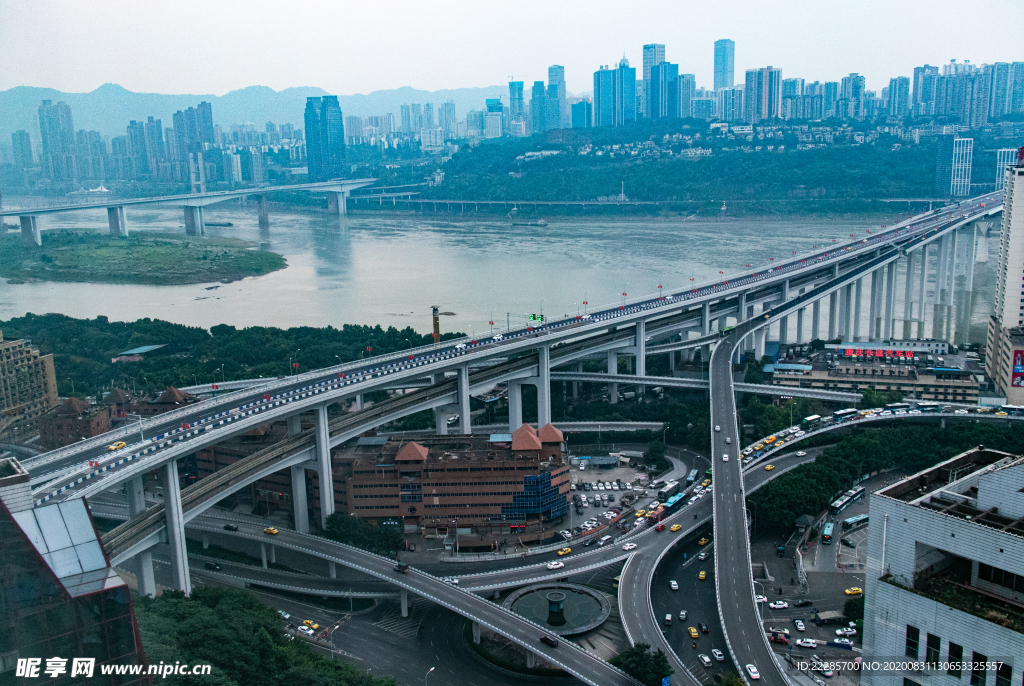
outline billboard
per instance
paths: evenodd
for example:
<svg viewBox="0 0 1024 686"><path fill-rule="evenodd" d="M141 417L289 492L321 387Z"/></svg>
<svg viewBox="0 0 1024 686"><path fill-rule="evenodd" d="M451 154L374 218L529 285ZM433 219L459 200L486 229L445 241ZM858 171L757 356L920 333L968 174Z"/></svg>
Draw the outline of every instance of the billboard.
<svg viewBox="0 0 1024 686"><path fill-rule="evenodd" d="M1013 350L1013 361L1011 387L1024 387L1024 349L1020 350Z"/></svg>

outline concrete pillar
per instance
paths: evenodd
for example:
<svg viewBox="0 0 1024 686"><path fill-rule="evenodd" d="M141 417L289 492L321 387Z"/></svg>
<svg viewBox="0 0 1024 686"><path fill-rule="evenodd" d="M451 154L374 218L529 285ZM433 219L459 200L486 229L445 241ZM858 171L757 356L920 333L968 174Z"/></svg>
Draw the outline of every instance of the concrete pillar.
<svg viewBox="0 0 1024 686"><path fill-rule="evenodd" d="M578 399L579 393L580 381L572 381L572 399ZM582 373L582 362L573 365L573 370L578 374ZM674 352L672 355L674 356Z"/></svg>
<svg viewBox="0 0 1024 686"><path fill-rule="evenodd" d="M401 605L401 616L406 619L409 615L409 608L408 593L407 589L402 588L400 591Z"/></svg>
<svg viewBox="0 0 1024 686"><path fill-rule="evenodd" d="M337 574L336 563L333 561L328 561L328 568L329 578L333 579L337 579Z"/></svg>
<svg viewBox="0 0 1024 686"><path fill-rule="evenodd" d="M194 236L200 236L205 235L205 226L203 216L203 211L202 207L186 206L183 209L186 232L187 235Z"/></svg>
<svg viewBox="0 0 1024 686"><path fill-rule="evenodd" d="M930 246L926 244L921 249L921 264L918 295L917 339L922 339L926 336L924 332L926 313L926 290L928 274L928 254Z"/></svg>
<svg viewBox="0 0 1024 686"><path fill-rule="evenodd" d="M297 414L287 417L287 433L288 437L294 437L301 433L301 416Z"/></svg>
<svg viewBox="0 0 1024 686"><path fill-rule="evenodd" d="M41 246L41 236L37 221L36 215L19 216L21 227L22 244L28 246L30 245Z"/></svg>
<svg viewBox="0 0 1024 686"><path fill-rule="evenodd" d="M821 299L818 299L813 302L812 309L811 340L818 340L820 337Z"/></svg>
<svg viewBox="0 0 1024 686"><path fill-rule="evenodd" d="M152 552L148 550L141 553L137 556L139 571L137 579L138 583L138 591L141 596L154 597L156 588L152 556Z"/></svg>
<svg viewBox="0 0 1024 686"><path fill-rule="evenodd" d="M871 341L877 340L878 336L878 296L880 288L880 269L872 270L871 277L871 286L869 304L869 313L868 340Z"/></svg>
<svg viewBox="0 0 1024 686"><path fill-rule="evenodd" d="M260 195L257 202L258 212L258 220L259 226L264 228L269 226L269 210L267 197L264 195Z"/></svg>
<svg viewBox="0 0 1024 686"><path fill-rule="evenodd" d="M885 305L884 310L885 320L883 328L883 335L885 339L890 339L892 335L893 312L895 292L895 262L889 264L886 270L886 282Z"/></svg>
<svg viewBox="0 0 1024 686"><path fill-rule="evenodd" d="M828 333L828 339L833 341L836 337L837 311L838 296L838 292L832 292L829 296L829 310Z"/></svg>
<svg viewBox="0 0 1024 686"><path fill-rule="evenodd" d="M780 345L785 345L788 341L788 320L789 318L788 315L780 318L779 321L779 341Z"/></svg>
<svg viewBox="0 0 1024 686"><path fill-rule="evenodd" d="M669 366L670 372L674 371L677 365L676 360L676 351L669 351Z"/></svg>
<svg viewBox="0 0 1024 686"><path fill-rule="evenodd" d="M475 644L479 644L481 640L481 627L479 623L480 622L472 621L472 639Z"/></svg>
<svg viewBox="0 0 1024 686"><path fill-rule="evenodd" d="M607 351L607 374L618 374L618 363L617 353L613 350ZM617 383L609 383L609 400L611 404L616 404L618 394L617 387Z"/></svg>
<svg viewBox="0 0 1024 686"><path fill-rule="evenodd" d="M536 665L536 654L528 649L526 657L526 665L528 669L533 669Z"/></svg>
<svg viewBox="0 0 1024 686"><path fill-rule="evenodd" d="M710 334L710 303L706 301L702 303L701 316L701 335L704 336Z"/></svg>
<svg viewBox="0 0 1024 686"><path fill-rule="evenodd" d="M796 334L795 343L799 344L803 342L804 332L804 319L806 308L800 308L796 314Z"/></svg>
<svg viewBox="0 0 1024 686"><path fill-rule="evenodd" d="M755 334L756 338L755 349L755 354L758 361L759 361L765 356L765 341L767 334L767 327L764 327L757 330Z"/></svg>
<svg viewBox="0 0 1024 686"><path fill-rule="evenodd" d="M293 503L293 514L296 532L305 534L309 532L309 524L305 469L304 465L294 465L290 467L291 487L291 491Z"/></svg>
<svg viewBox="0 0 1024 686"><path fill-rule="evenodd" d="M117 236L128 236L127 227L125 221L124 206L114 206L112 207L107 207L108 223L110 235Z"/></svg>
<svg viewBox="0 0 1024 686"><path fill-rule="evenodd" d="M933 317L932 338L941 338L944 330L944 307L946 300L945 284L948 265L947 255L949 238L947 234L940 240L938 245L934 303L933 304Z"/></svg>
<svg viewBox="0 0 1024 686"><path fill-rule="evenodd" d="M941 338L948 341L954 341L954 332L953 309L954 298L953 293L956 281L956 267L960 230L954 230L950 241L949 256L949 263L947 269L947 281L944 316L945 324L944 334Z"/></svg>
<svg viewBox="0 0 1024 686"><path fill-rule="evenodd" d="M343 191L339 192L329 193L329 209L331 208L330 203L333 196L333 212L336 212L338 216L347 216L347 199L349 196L349 191Z"/></svg>
<svg viewBox="0 0 1024 686"><path fill-rule="evenodd" d="M635 336L636 348L636 362L635 367L637 376L646 376L646 348L645 341L646 337L644 320L636 323L636 332Z"/></svg>
<svg viewBox="0 0 1024 686"><path fill-rule="evenodd" d="M435 424L435 435L448 435L449 431L448 427L447 418L449 405L445 405L434 408Z"/></svg>
<svg viewBox="0 0 1024 686"><path fill-rule="evenodd" d="M318 467L320 494L321 526L326 527L326 520L334 511L333 476L330 454L329 431L327 408L326 403L316 408L315 412L316 448L316 458Z"/></svg>
<svg viewBox="0 0 1024 686"><path fill-rule="evenodd" d="M509 380L508 385L509 421L510 425L509 430L513 432L522 426L523 422L522 417L522 385L520 381L516 380Z"/></svg>
<svg viewBox="0 0 1024 686"><path fill-rule="evenodd" d="M274 544L270 544L270 563L276 564L276 548Z"/></svg>
<svg viewBox="0 0 1024 686"><path fill-rule="evenodd" d="M135 558L136 571L140 595L155 597L155 587L152 552L148 550L138 554ZM130 517L135 517L143 513L146 509L143 479L140 475L125 483Z"/></svg>
<svg viewBox="0 0 1024 686"><path fill-rule="evenodd" d="M838 291L838 308L837 335L845 341L848 340L848 331L847 326L849 319L849 315L848 311L849 301L847 297L847 290L845 286Z"/></svg>
<svg viewBox="0 0 1024 686"><path fill-rule="evenodd" d="M202 546L204 550L207 550L209 546L209 537L207 533L203 533L202 538Z"/></svg>
<svg viewBox="0 0 1024 686"><path fill-rule="evenodd" d="M550 350L549 346L545 345L538 349L538 376L537 393L538 415L538 428L551 422L550 374Z"/></svg>
<svg viewBox="0 0 1024 686"><path fill-rule="evenodd" d="M144 512L146 508L144 496L144 485L142 475L138 475L125 483L130 517L134 518L138 515Z"/></svg>
<svg viewBox="0 0 1024 686"><path fill-rule="evenodd" d="M361 393L355 396L355 406L357 410L362 410L364 406L364 401Z"/></svg>
<svg viewBox="0 0 1024 686"><path fill-rule="evenodd" d="M462 434L472 434L471 424L470 393L469 372L468 365L462 365L457 370L458 389L457 393L459 409L459 432Z"/></svg>
<svg viewBox="0 0 1024 686"><path fill-rule="evenodd" d="M855 282L855 291L853 313L853 340L856 341L860 340L861 317L862 313L861 309L863 285L863 277Z"/></svg>
<svg viewBox="0 0 1024 686"><path fill-rule="evenodd" d="M905 287L903 309L903 324L902 339L907 340L913 336L911 331L913 311L912 295L913 285L913 277L915 265L915 253L911 252L907 254L906 262Z"/></svg>
<svg viewBox="0 0 1024 686"><path fill-rule="evenodd" d="M260 547L261 545L261 552L262 566L264 569L268 568L268 563L267 548L266 543L261 542Z"/></svg>
<svg viewBox="0 0 1024 686"><path fill-rule="evenodd" d="M161 467L161 471L166 519L166 528L171 560L171 565L177 589L190 596L191 590L181 498L176 462L172 460Z"/></svg>

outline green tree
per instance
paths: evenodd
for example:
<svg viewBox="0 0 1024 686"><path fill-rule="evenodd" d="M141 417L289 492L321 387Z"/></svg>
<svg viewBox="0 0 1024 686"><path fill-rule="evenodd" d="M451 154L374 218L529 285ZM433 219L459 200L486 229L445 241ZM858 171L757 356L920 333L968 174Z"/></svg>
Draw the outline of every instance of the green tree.
<svg viewBox="0 0 1024 686"><path fill-rule="evenodd" d="M638 643L612 659L611 663L638 680L646 686L660 686L663 678L674 673L664 652L660 649L652 652L650 644Z"/></svg>
<svg viewBox="0 0 1024 686"><path fill-rule="evenodd" d="M843 613L849 620L861 620L864 618L865 606L865 599L863 595L849 598L844 603Z"/></svg>
<svg viewBox="0 0 1024 686"><path fill-rule="evenodd" d="M671 463L666 457L666 446L658 440L648 444L647 450L644 453L643 460L646 465L657 471L662 471L671 467Z"/></svg>
<svg viewBox="0 0 1024 686"><path fill-rule="evenodd" d="M401 525L384 524L375 526L363 518L336 512L328 517L325 530L325 535L328 539L382 555L386 555L393 551L398 551L404 549L404 537Z"/></svg>

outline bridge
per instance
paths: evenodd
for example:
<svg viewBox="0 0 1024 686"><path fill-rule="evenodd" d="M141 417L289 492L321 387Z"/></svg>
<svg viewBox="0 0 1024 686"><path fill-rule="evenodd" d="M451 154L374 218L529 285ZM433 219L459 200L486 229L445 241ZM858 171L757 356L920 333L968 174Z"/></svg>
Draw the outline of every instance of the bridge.
<svg viewBox="0 0 1024 686"><path fill-rule="evenodd" d="M0 217L19 216L23 244L41 246L41 234L37 217L57 213L106 208L110 233L115 236L127 236L128 232L124 209L128 207L159 204L183 207L186 235L205 235L203 207L228 200L254 196L258 198L258 214L260 226L269 226L268 193L282 191L302 191L328 193L328 210L342 216L347 214L347 200L352 190L373 184L377 179L354 179L274 186L266 186L225 191L214 191L143 198L130 198L112 199L100 202L75 203L33 208L0 210Z"/></svg>
<svg viewBox="0 0 1024 686"><path fill-rule="evenodd" d="M551 421L550 381L561 372L587 382L580 365L589 358L607 362L607 372L594 382L609 384L614 402L617 384L666 385L675 378L646 375L647 354L668 354L673 369L677 354L707 358L713 345L709 385L713 417L724 429L713 434L714 455L721 456L726 435L738 439L732 366L745 351L760 355L773 325L780 343L806 341L805 313L811 310L810 337L822 337L821 304L828 306L827 336L858 339L863 282L870 278L868 341L892 337L897 319L894 304L896 263L903 259L912 275L917 257L926 266L929 249L938 246L934 310L941 315L949 305L960 241L969 245L974 223L1002 210L1000 195L991 194L922 215L845 243L814 247L813 251L707 283L601 307L587 313L472 339L454 340L248 386L142 422L145 439L111 454L105 446L138 428L102 436L25 460L36 487L33 494L37 504L77 497L89 497L125 486L132 520L104 543L119 560L137 555L142 563L165 528L178 589L191 590L184 541L185 524L228 494L278 470L293 470L296 536L307 535L304 469L318 471L321 483L331 483L330 449L367 430L424 409L435 409L438 433L448 433L447 414L459 412L458 433L470 433L469 396L502 381L508 383L511 431L522 424L522 384L536 385L538 423ZM717 590L730 652L737 665L756 663L769 682L784 683L759 626L749 576L717 573ZM749 552L741 500L745 495L738 457L727 463L715 460L714 494L716 565L723 570L749 569ZM290 437L182 490L177 479L176 460L274 419L288 421ZM453 597L417 576L415 585L355 553L335 560L454 606ZM155 471L163 476L165 505L147 511L142 500L142 475ZM364 393L391 388L416 389L363 409ZM358 411L331 419L328 406L354 400ZM915 318L912 297L902 319L905 334L924 321ZM917 312L923 312L929 269L921 269ZM595 677L597 667L582 659L566 669ZM631 356L635 375L618 375L618 356ZM315 428L300 431L299 415L312 412ZM333 513L333 498L321 499L321 519ZM479 607L458 603L458 610L477 620ZM623 677L601 673L600 683L615 683ZM789 338L789 323L795 318L795 337ZM911 293L914 280L908 277L905 288Z"/></svg>

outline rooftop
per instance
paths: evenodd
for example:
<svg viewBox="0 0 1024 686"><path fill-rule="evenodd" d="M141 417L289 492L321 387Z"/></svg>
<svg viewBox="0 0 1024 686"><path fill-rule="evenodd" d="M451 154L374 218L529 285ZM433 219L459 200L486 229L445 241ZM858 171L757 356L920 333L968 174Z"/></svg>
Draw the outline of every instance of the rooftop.
<svg viewBox="0 0 1024 686"><path fill-rule="evenodd" d="M157 345L150 345L140 346L127 351L123 351L118 355L139 355L153 351L166 346L168 344L161 344Z"/></svg>
<svg viewBox="0 0 1024 686"><path fill-rule="evenodd" d="M335 458L353 459L356 464L393 465L400 463L430 463L454 461L467 462L503 461L513 459L514 444L510 450L508 434L472 434L468 435L445 435L421 437L413 441L403 438L374 437L373 442L361 439L335 452ZM531 435L532 440L536 442L536 448L522 450L540 450L542 444L536 435Z"/></svg>

